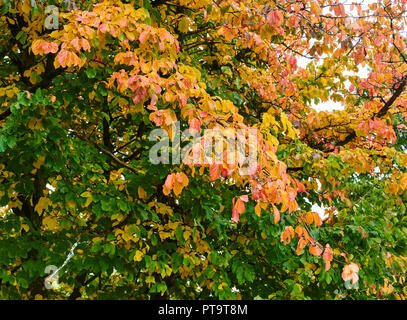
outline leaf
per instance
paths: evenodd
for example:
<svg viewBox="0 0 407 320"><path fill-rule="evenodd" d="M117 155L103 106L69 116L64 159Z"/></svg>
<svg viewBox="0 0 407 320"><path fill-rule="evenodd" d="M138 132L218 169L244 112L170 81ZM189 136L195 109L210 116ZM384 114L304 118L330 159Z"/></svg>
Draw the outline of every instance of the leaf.
<svg viewBox="0 0 407 320"><path fill-rule="evenodd" d="M178 30L179 28L180 32L184 33L188 32L188 27L189 29L190 22L189 18L184 16L180 21L178 25Z"/></svg>
<svg viewBox="0 0 407 320"><path fill-rule="evenodd" d="M233 221L237 223L239 222L239 220L240 214L244 212L245 208L243 201L242 201L239 197L235 203L235 200L233 199L232 219Z"/></svg>
<svg viewBox="0 0 407 320"><path fill-rule="evenodd" d="M281 239L279 240L285 244L290 243L291 239L294 238L294 228L293 230L292 226L286 226L284 230L281 234Z"/></svg>
<svg viewBox="0 0 407 320"><path fill-rule="evenodd" d="M248 196L247 195L243 195L239 197L240 200L244 202L248 202Z"/></svg>
<svg viewBox="0 0 407 320"><path fill-rule="evenodd" d="M0 152L4 152L6 150L7 142L6 137L4 135L0 135Z"/></svg>
<svg viewBox="0 0 407 320"><path fill-rule="evenodd" d="M174 186L173 190L175 195L178 196L181 192L183 188L182 184L178 183L175 183Z"/></svg>
<svg viewBox="0 0 407 320"><path fill-rule="evenodd" d="M86 191L82 193L81 192L80 196L85 198L92 197L92 193L90 191Z"/></svg>
<svg viewBox="0 0 407 320"><path fill-rule="evenodd" d="M323 258L325 262L325 271L328 271L330 268L331 264L330 264L333 259L333 251L328 243L326 246L323 254Z"/></svg>
<svg viewBox="0 0 407 320"><path fill-rule="evenodd" d="M147 194L145 190L140 186L138 188L138 195L140 199L145 199L147 198Z"/></svg>
<svg viewBox="0 0 407 320"><path fill-rule="evenodd" d="M150 31L149 30L145 30L147 31L144 31L140 34L139 39L140 44L143 44L149 36L150 35Z"/></svg>
<svg viewBox="0 0 407 320"><path fill-rule="evenodd" d="M320 256L322 254L323 250L323 248L322 250L318 244L311 245L311 243L309 247L309 251L312 255L316 256Z"/></svg>
<svg viewBox="0 0 407 320"><path fill-rule="evenodd" d="M134 261L137 262L141 261L144 255L144 253L142 251L138 250L137 250L133 258Z"/></svg>
<svg viewBox="0 0 407 320"><path fill-rule="evenodd" d="M280 24L282 20L282 16L280 12L276 10L271 10L267 15L267 21L270 25L275 26L281 25Z"/></svg>
<svg viewBox="0 0 407 320"><path fill-rule="evenodd" d="M195 118L192 118L190 122L190 126L189 131L192 136L194 136L196 134L201 132L201 129L199 120Z"/></svg>
<svg viewBox="0 0 407 320"><path fill-rule="evenodd" d="M219 178L221 173L221 165L219 164L212 164L210 167L210 176L212 181L213 181Z"/></svg>
<svg viewBox="0 0 407 320"><path fill-rule="evenodd" d="M26 33L22 30L17 34L16 38L21 44L25 44L26 41L28 36L27 33Z"/></svg>
<svg viewBox="0 0 407 320"><path fill-rule="evenodd" d="M174 184L173 179L174 181L174 176L175 175L172 174L168 175L165 182L163 186L163 192L165 195L169 195L170 192L173 187Z"/></svg>
<svg viewBox="0 0 407 320"><path fill-rule="evenodd" d="M40 169L40 168L45 162L45 156L43 155L39 157L33 164L33 165L36 169Z"/></svg>
<svg viewBox="0 0 407 320"><path fill-rule="evenodd" d="M97 73L96 70L97 69L91 68L87 68L86 71L87 77L91 79L95 78Z"/></svg>
<svg viewBox="0 0 407 320"><path fill-rule="evenodd" d="M13 148L16 144L17 139L16 136L12 135L14 136L9 136L7 139L7 144L9 148Z"/></svg>
<svg viewBox="0 0 407 320"><path fill-rule="evenodd" d="M359 266L354 263L350 263L346 265L343 267L342 278L345 282L346 281L352 280L352 284L354 284L358 281L359 277L358 278Z"/></svg>
<svg viewBox="0 0 407 320"><path fill-rule="evenodd" d="M274 219L274 223L277 224L280 220L280 213L276 206L273 203L272 207L273 206Z"/></svg>
<svg viewBox="0 0 407 320"><path fill-rule="evenodd" d="M261 208L259 204L256 204L255 209L255 211L256 215L260 217L261 213Z"/></svg>
<svg viewBox="0 0 407 320"><path fill-rule="evenodd" d="M43 211L46 210L51 203L50 199L46 197L40 197L40 198L35 206L34 210L40 215L42 215Z"/></svg>
<svg viewBox="0 0 407 320"><path fill-rule="evenodd" d="M67 66L68 51L64 50L61 50L58 54L56 58L55 58L59 65L63 67ZM56 68L58 67L57 65Z"/></svg>
<svg viewBox="0 0 407 320"><path fill-rule="evenodd" d="M43 223L49 230L56 231L54 230L59 229L60 226L59 226L57 217L51 216L47 216L43 219Z"/></svg>

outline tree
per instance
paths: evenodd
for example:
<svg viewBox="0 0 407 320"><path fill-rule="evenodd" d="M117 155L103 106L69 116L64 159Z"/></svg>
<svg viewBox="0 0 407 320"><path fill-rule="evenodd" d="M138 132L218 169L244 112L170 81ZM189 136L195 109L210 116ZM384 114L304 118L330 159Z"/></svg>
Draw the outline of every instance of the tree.
<svg viewBox="0 0 407 320"><path fill-rule="evenodd" d="M1 82L0 95L0 298L12 299L213 299L405 299L406 233L407 157L405 152L407 63L405 35L406 0L382 1L365 6L333 0L271 1L164 0L124 1L2 1L0 27ZM313 102L342 102L343 110L316 112ZM354 74L364 67L370 70L366 79ZM316 213L313 205L323 206L325 218ZM309 59L307 66L298 65L299 59Z"/></svg>

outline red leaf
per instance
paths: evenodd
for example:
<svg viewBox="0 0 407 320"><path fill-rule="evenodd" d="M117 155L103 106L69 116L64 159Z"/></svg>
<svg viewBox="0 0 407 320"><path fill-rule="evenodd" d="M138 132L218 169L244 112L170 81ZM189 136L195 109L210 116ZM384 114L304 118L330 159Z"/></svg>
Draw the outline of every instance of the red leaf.
<svg viewBox="0 0 407 320"><path fill-rule="evenodd" d="M229 173L229 170L225 168L224 169L222 165L221 171L222 177L226 177Z"/></svg>
<svg viewBox="0 0 407 320"><path fill-rule="evenodd" d="M302 183L296 180L297 188L297 192L299 193L306 192L306 188L305 187Z"/></svg>
<svg viewBox="0 0 407 320"><path fill-rule="evenodd" d="M221 169L221 165L219 164L212 164L210 168L210 176L212 180L213 181L220 177Z"/></svg>

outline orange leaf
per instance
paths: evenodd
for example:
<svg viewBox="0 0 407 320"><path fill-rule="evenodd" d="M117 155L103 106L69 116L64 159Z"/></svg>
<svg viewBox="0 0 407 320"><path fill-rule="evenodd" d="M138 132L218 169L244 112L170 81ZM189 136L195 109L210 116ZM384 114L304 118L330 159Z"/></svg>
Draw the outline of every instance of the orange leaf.
<svg viewBox="0 0 407 320"><path fill-rule="evenodd" d="M320 256L321 255L323 250L322 250L318 244L317 242L315 245L310 245L309 247L309 251L312 255L316 256Z"/></svg>
<svg viewBox="0 0 407 320"><path fill-rule="evenodd" d="M302 254L302 250L305 246L307 243L307 242L304 238L300 238L297 246L296 253L297 255L301 255Z"/></svg>
<svg viewBox="0 0 407 320"><path fill-rule="evenodd" d="M255 211L256 215L260 217L261 212L261 208L259 204L256 204L255 209Z"/></svg>
<svg viewBox="0 0 407 320"><path fill-rule="evenodd" d="M233 199L233 203L232 220L235 221L236 223L239 221L239 217L245 210L245 206L243 201L242 201L239 197L235 203L235 199Z"/></svg>
<svg viewBox="0 0 407 320"><path fill-rule="evenodd" d="M219 164L212 164L210 167L210 176L213 182L215 180L220 177L221 171L221 165Z"/></svg>
<svg viewBox="0 0 407 320"><path fill-rule="evenodd" d="M286 226L284 232L282 232L281 237L281 241L285 244L289 243L294 236L294 229L290 226Z"/></svg>
<svg viewBox="0 0 407 320"><path fill-rule="evenodd" d="M183 188L182 184L178 183L175 183L173 190L175 195L178 196L181 192Z"/></svg>
<svg viewBox="0 0 407 320"><path fill-rule="evenodd" d="M242 198L238 198L236 202L236 207L238 211L239 214L241 214L245 211L245 207L244 202L240 199Z"/></svg>
<svg viewBox="0 0 407 320"><path fill-rule="evenodd" d="M332 261L333 257L333 251L329 244L326 244L325 250L324 251L323 258L325 262L325 271L328 271L330 268L330 262Z"/></svg>
<svg viewBox="0 0 407 320"><path fill-rule="evenodd" d="M234 205L232 213L232 220L236 222L237 224L239 220L239 212L238 214L237 209Z"/></svg>
<svg viewBox="0 0 407 320"><path fill-rule="evenodd" d="M307 212L305 219L307 224L310 225L314 222L314 217L312 212Z"/></svg>

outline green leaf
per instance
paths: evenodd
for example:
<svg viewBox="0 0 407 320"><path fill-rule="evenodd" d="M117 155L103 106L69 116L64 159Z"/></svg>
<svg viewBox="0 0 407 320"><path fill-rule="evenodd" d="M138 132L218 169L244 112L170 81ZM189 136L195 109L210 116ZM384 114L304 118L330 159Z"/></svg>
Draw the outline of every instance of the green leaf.
<svg viewBox="0 0 407 320"><path fill-rule="evenodd" d="M96 77L97 72L96 69L92 68L87 68L86 70L86 74L88 78L92 79Z"/></svg>
<svg viewBox="0 0 407 320"><path fill-rule="evenodd" d="M7 144L7 141L4 135L1 135L0 138L0 152L4 152L6 148Z"/></svg>
<svg viewBox="0 0 407 320"><path fill-rule="evenodd" d="M25 44L25 43L27 39L27 34L22 30L17 34L16 38L21 44Z"/></svg>
<svg viewBox="0 0 407 320"><path fill-rule="evenodd" d="M16 144L16 136L9 136L7 140L7 145L10 147L8 148L13 148Z"/></svg>

